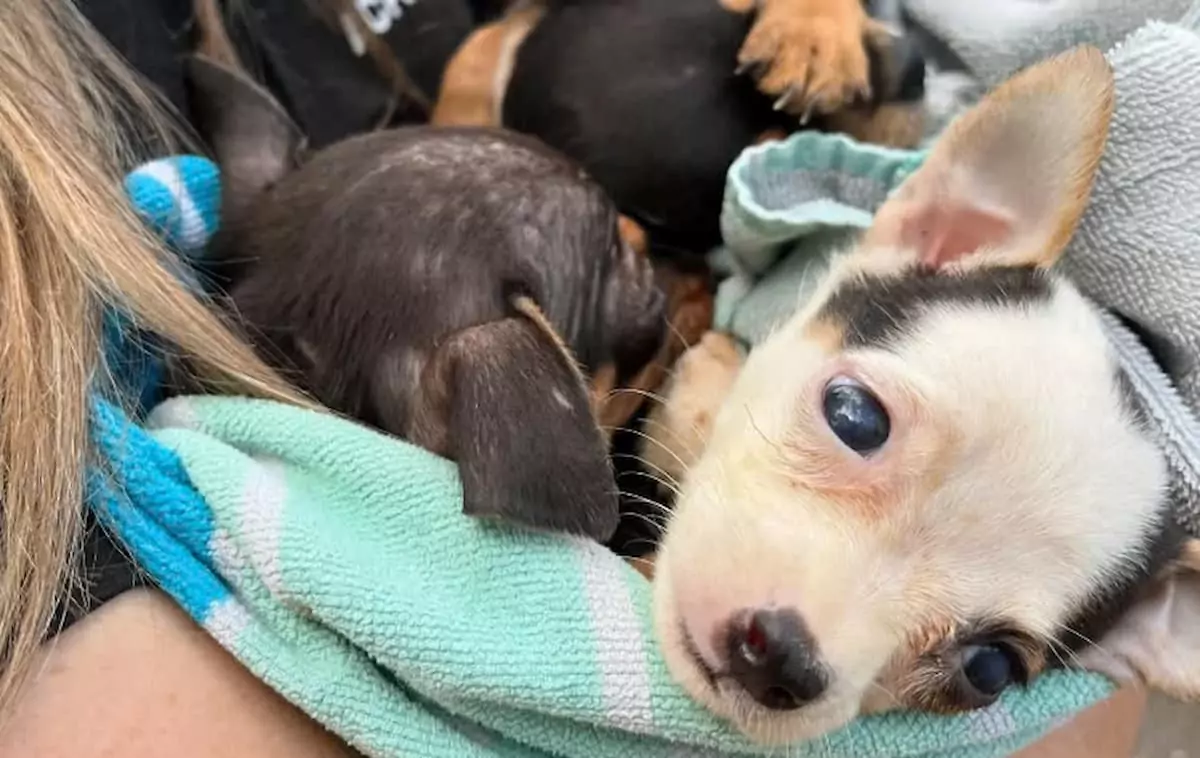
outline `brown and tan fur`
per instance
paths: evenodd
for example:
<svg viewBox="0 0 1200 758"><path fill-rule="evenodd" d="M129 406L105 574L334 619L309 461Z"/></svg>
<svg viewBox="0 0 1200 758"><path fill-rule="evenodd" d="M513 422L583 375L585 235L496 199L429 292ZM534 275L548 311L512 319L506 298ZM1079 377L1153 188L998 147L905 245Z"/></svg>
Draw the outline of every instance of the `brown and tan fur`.
<svg viewBox="0 0 1200 758"><path fill-rule="evenodd" d="M866 15L861 0L716 0L731 13L746 14L757 9L759 15L740 52L736 66L748 66L761 62L768 66L758 85L762 93L779 99L781 109L805 119L814 113L837 117L830 125L861 140L899 147L912 147L919 140L923 122L920 109L910 105L886 105L872 110L844 107L870 92L868 61L863 39L886 46L889 32ZM501 126L502 105L517 50L543 13L537 2L516 4L510 14L479 28L465 40L447 66L430 122L436 125ZM762 141L783 136L772 132L763 136Z"/></svg>
<svg viewBox="0 0 1200 758"><path fill-rule="evenodd" d="M742 361L716 336L706 337L683 358L645 453L681 485L654 567L656 628L670 671L691 695L754 739L772 743L819 736L862 713L905 707L952 713L984 704L956 689L962 648L979 638L1002 639L1031 677L1081 643L1073 626L1095 598L1122 582L1132 583L1120 616L1074 660L1123 680L1145 683L1186 699L1200 697L1200 543L1168 541L1164 462L1123 401L1110 348L1090 305L1065 281L1050 273L1086 206L1113 107L1112 75L1099 51L1083 47L1020 73L953 125L924 164L879 211L875 225L836 264L822 290ZM831 678L823 694L793 711L758 707L723 671L725 618L754 608L786 608L798 612ZM1038 271L1048 285L1043 298L1016 306L985 300L930 300L888 339L872 341L868 330L893 326L858 322L849 291L888 293L914 274L950 283L999 277L1012 270ZM891 418L891 435L877 452L864 457L842 444L823 419L820 397L830 379L844 375L872 389ZM1156 553L1169 543L1173 558Z"/></svg>

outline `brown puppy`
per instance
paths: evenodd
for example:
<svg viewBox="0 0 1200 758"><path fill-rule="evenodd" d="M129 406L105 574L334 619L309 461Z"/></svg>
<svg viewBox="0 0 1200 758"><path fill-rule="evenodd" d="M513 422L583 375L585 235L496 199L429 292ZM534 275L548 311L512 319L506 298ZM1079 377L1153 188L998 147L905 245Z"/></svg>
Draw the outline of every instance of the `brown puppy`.
<svg viewBox="0 0 1200 758"><path fill-rule="evenodd" d="M820 291L743 360L709 337L683 358L655 437L669 448L681 490L654 565L656 628L670 671L694 697L757 740L777 742L816 737L863 713L901 707L952 713L982 707L1046 669L1070 661L1185 698L1200 698L1200 546L1181 532L1169 511L1166 466L1124 388L1121 370L1093 308L1052 268L1078 223L1104 146L1113 102L1113 78L1100 51L1084 47L1028 69L1004 84L949 129L921 168L892 195L860 242L840 258Z"/></svg>
<svg viewBox="0 0 1200 758"><path fill-rule="evenodd" d="M213 246L232 306L250 327L250 335L264 355L296 372L298 381L328 406L456 460L462 476L465 512L607 540L617 524L617 498L597 420L607 396L589 385L589 377L603 377L606 384L622 388L644 371L664 346L664 299L646 257L633 250L620 234L617 213L603 191L573 163L531 139L499 130L410 128L368 134L308 155L300 133L266 91L229 66L199 55L189 63L197 110L222 166L225 192L223 227Z"/></svg>

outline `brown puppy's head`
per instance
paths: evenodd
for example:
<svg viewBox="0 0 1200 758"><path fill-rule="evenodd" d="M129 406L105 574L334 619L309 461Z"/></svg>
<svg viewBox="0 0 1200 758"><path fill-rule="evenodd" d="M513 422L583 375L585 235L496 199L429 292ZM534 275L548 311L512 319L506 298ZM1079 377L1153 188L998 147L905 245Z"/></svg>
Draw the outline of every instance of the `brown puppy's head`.
<svg viewBox="0 0 1200 758"><path fill-rule="evenodd" d="M751 353L715 418L705 451L688 472L656 563L656 626L670 670L692 695L755 739L774 742L821 735L863 712L898 707L953 712L980 707L1108 632L1093 655L1179 695L1200 693L1200 593L1195 586L1196 548L1171 529L1162 456L1143 432L1097 318L1078 292L1050 271L1083 212L1107 133L1113 98L1112 76L1100 52L1085 47L1019 73L951 127L922 168L889 199L858 248L844 257L820 295Z"/></svg>
<svg viewBox="0 0 1200 758"><path fill-rule="evenodd" d="M617 526L617 496L586 375L604 370L618 386L636 376L656 354L664 337L664 303L647 259L623 240L613 203L577 166L534 140L497 129L399 129L363 135L305 156L300 132L270 95L236 70L199 56L189 62L196 112L223 168L223 229L214 244L232 304L262 353L297 373L297 380L328 406L456 460L461 471L465 512L606 540Z"/></svg>

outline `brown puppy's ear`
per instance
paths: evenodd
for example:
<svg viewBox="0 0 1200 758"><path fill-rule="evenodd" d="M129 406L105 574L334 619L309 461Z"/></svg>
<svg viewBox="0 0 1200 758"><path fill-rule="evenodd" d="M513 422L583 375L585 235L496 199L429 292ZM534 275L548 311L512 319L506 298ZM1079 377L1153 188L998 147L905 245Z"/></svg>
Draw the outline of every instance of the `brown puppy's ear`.
<svg viewBox="0 0 1200 758"><path fill-rule="evenodd" d="M422 382L428 410L416 414L409 439L435 450L441 449L458 463L463 487L464 512L473 516L497 518L535 528L584 535L605 543L615 531L619 516L615 482L603 438L592 414L585 382L577 366L535 305L526 298L517 298L517 316L460 331L444 342L428 365Z"/></svg>
<svg viewBox="0 0 1200 758"><path fill-rule="evenodd" d="M1024 70L994 90L951 125L933 148L924 165L899 187L879 211L863 242L870 246L894 248L915 255L921 264L938 268L978 253L995 255L997 264L1050 266L1058 259L1075 229L1087 203L1096 170L1105 145L1114 100L1112 71L1100 50L1082 46Z"/></svg>
<svg viewBox="0 0 1200 758"><path fill-rule="evenodd" d="M188 57L186 69L200 132L212 147L221 168L225 207L236 210L296 166L305 144L304 134L269 92L240 71L203 55Z"/></svg>
<svg viewBox="0 0 1200 758"><path fill-rule="evenodd" d="M1184 544L1181 554L1098 644L1081 652L1079 658L1085 668L1103 673L1120 682L1138 682L1181 700L1200 701L1200 540L1191 539Z"/></svg>

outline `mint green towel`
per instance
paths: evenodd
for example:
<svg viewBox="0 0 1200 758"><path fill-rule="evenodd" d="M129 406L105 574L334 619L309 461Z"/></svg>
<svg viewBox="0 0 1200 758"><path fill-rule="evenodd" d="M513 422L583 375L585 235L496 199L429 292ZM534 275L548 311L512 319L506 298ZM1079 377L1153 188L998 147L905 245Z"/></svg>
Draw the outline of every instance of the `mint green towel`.
<svg viewBox="0 0 1200 758"><path fill-rule="evenodd" d="M649 584L619 558L591 542L482 524L462 514L455 466L416 447L335 417L262 401L210 397L173 399L159 407L147 420L153 442L176 455L200 499L141 492L138 472L127 472L126 484L136 502L118 518L134 552L152 566L155 552L184 546L195 564L160 567L154 577L251 671L353 745L370 756L568 756L579 758L752 754L782 756L1001 756L1035 738L1048 727L1110 691L1104 680L1045 675L1027 693L1015 690L990 709L954 717L901 713L869 718L817 742L787 750L751 746L693 703L669 679L651 632Z"/></svg>

